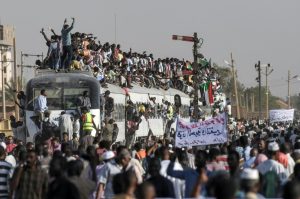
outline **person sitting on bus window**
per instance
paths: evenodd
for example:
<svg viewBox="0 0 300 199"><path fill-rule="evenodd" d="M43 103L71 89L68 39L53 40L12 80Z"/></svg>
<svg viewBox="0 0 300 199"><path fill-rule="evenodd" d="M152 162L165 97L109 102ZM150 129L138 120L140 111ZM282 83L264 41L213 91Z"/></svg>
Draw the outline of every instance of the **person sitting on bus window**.
<svg viewBox="0 0 300 199"><path fill-rule="evenodd" d="M79 108L85 107L88 108L89 111L91 107L91 104L90 99L88 95L88 91L85 90L82 95L78 97L77 102L78 109Z"/></svg>
<svg viewBox="0 0 300 199"><path fill-rule="evenodd" d="M43 89L40 91L40 95L35 100L34 105L34 109L35 113L39 116L39 121L42 122L44 117L44 113L47 109L48 111L47 102L47 94L45 89Z"/></svg>

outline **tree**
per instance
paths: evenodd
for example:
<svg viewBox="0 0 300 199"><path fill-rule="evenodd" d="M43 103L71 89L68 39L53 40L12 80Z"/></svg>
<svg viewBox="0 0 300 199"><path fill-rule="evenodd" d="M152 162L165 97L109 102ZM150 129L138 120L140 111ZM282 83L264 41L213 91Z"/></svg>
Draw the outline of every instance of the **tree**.
<svg viewBox="0 0 300 199"><path fill-rule="evenodd" d="M246 88L237 78L237 88L239 95L240 102L240 106L246 106L251 107L251 96L255 95L254 96L254 100L255 102L254 106L254 110L257 111L259 110L259 105L258 100L259 94L259 90L258 86L254 87ZM234 82L233 83L232 73L232 69L228 67L221 67L214 63L213 66L216 70L219 75L219 79L220 83L223 87L223 90L226 95L234 101L234 98L232 98L233 94ZM273 96L270 91L269 94L269 109L276 109L280 108L280 106L277 101L279 100L279 98L275 96ZM265 111L266 103L266 89L263 85L261 89L262 111ZM299 101L299 107L300 105L300 97L298 97Z"/></svg>
<svg viewBox="0 0 300 199"><path fill-rule="evenodd" d="M5 84L5 88L6 100L14 101L15 99L15 95L17 91L16 88L17 88L16 84L12 78L9 81L9 83L6 82ZM20 85L20 81L19 80L18 85Z"/></svg>
<svg viewBox="0 0 300 199"><path fill-rule="evenodd" d="M219 79L220 83L223 87L223 90L227 97L228 96L230 98L232 97L234 93L233 88L234 88L234 84L232 76L232 69L228 67L221 67L214 63L213 66L216 70L219 75ZM244 92L245 88L245 87L242 83L237 80L237 90L240 95ZM236 73L235 75L237 75Z"/></svg>
<svg viewBox="0 0 300 199"><path fill-rule="evenodd" d="M300 94L296 95L291 96L291 107L295 108L299 110L300 110Z"/></svg>

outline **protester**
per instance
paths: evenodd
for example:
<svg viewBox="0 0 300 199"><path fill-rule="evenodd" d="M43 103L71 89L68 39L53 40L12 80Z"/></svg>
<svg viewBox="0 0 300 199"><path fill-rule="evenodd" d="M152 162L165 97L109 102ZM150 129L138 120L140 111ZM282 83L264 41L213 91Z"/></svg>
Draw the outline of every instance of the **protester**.
<svg viewBox="0 0 300 199"><path fill-rule="evenodd" d="M47 193L48 189L48 176L46 172L39 166L36 152L31 150L28 150L27 155L27 159L26 164L22 163L17 167L14 173L12 180L12 185L11 190L13 195L14 194L16 199L42 199L46 198Z"/></svg>
<svg viewBox="0 0 300 199"><path fill-rule="evenodd" d="M156 196L156 197L163 198L174 198L175 196L174 188L172 182L166 178L161 175L160 176L160 171L161 167L160 163L158 159L152 158L149 163L149 170L150 178L146 181L152 183L155 188Z"/></svg>
<svg viewBox="0 0 300 199"><path fill-rule="evenodd" d="M43 122L44 114L44 113L47 109L48 111L47 102L47 94L45 89L42 89L40 92L40 94L36 100L35 99L34 106L34 110L37 115L38 115L40 123L42 120Z"/></svg>
<svg viewBox="0 0 300 199"><path fill-rule="evenodd" d="M72 19L72 23L70 27L67 23L67 19L65 19L62 30L61 29L62 39L63 51L62 60L62 64L61 64L63 68L61 69L69 70L70 64L73 56L73 52L71 40L71 34L70 32L73 28L75 19L73 17Z"/></svg>
<svg viewBox="0 0 300 199"><path fill-rule="evenodd" d="M67 164L67 162L65 158L61 156L56 156L51 160L50 165L50 170L49 172L51 177L53 178L49 185L49 190L47 196L48 199L54 199L56 198L61 199L65 198L80 199L79 191L75 185L69 181L69 180L65 175L66 168Z"/></svg>
<svg viewBox="0 0 300 199"><path fill-rule="evenodd" d="M5 153L1 147L3 145L16 164L11 186L6 186L10 176L6 176L3 189L5 194L12 194L17 198L131 198L139 198L152 199L156 197L186 198L193 197L203 198L212 197L219 199L276 197L298 198L300 171L299 161L300 157L300 146L298 136L299 122L270 124L268 121L242 120L229 119L227 127L228 132L226 142L212 145L201 145L178 147L175 137L175 129L171 126L181 113L178 98L173 105L170 100L159 100L149 95L144 103L135 103L130 98L130 90L136 86L157 89L177 89L193 97L195 92L192 88L197 74L199 81L199 103L201 107L211 108L213 116L226 112L231 116L231 102L223 93L219 75L210 61L199 55L197 71L193 69L193 63L175 58L156 58L151 54L123 50L120 44L99 43L93 35L79 32L71 34L74 24L74 17L70 26L64 23L61 37L54 33L49 39L43 30L41 32L46 40L49 51L44 66L51 66L57 73L59 68L67 72L71 70L90 71L99 82L101 87L120 86L125 90L126 116L125 127L120 124L116 115L120 111L108 88L106 88L100 102L101 115L100 120L105 123L100 133L93 120L92 108L89 96L93 91L84 89L82 93L74 102L76 109L72 115L63 112L59 120L51 118L47 105L47 94L44 88L34 102L34 110L43 126L41 133L43 138L41 142L29 143L14 141L10 136L6 147L4 136L1 140L0 158L6 169L2 172L9 172L14 168L4 161ZM148 137L136 139L136 130L147 130L139 128L142 121L161 116L165 125L164 137L154 136L149 123ZM197 122L203 118L204 111L195 109L192 102L189 109L191 121ZM125 128L125 142L119 139L119 128ZM57 126L51 125L58 122L60 133L56 134ZM24 107L21 101L27 96L20 96L20 107ZM91 135L96 129L96 135ZM14 126L16 121L11 120Z"/></svg>
<svg viewBox="0 0 300 199"><path fill-rule="evenodd" d="M68 136L68 138L71 138L73 133L73 123L71 117L71 115L66 113L65 111L62 111L59 119L60 136L61 140L63 140L63 135L65 132Z"/></svg>
<svg viewBox="0 0 300 199"><path fill-rule="evenodd" d="M12 177L13 169L11 164L5 161L6 155L5 149L1 146L0 147L0 168L1 166L0 173L1 176L0 181L1 184L0 189L0 198L9 198L9 195L10 197L12 193L11 192L10 181Z"/></svg>

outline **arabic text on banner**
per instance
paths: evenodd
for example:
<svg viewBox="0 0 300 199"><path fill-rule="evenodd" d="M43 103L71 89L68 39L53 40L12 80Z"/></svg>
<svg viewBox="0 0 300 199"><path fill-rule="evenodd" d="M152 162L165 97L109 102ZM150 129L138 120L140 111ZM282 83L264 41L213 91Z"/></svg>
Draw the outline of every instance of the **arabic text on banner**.
<svg viewBox="0 0 300 199"><path fill-rule="evenodd" d="M293 121L294 117L294 109L282 109L280 110L270 110L269 113L269 118L271 123L278 122Z"/></svg>
<svg viewBox="0 0 300 199"><path fill-rule="evenodd" d="M178 119L177 123L175 143L176 147L184 147L215 144L223 143L227 141L226 118L226 116L224 112L216 117L201 122L195 123L184 122L183 120L179 119Z"/></svg>

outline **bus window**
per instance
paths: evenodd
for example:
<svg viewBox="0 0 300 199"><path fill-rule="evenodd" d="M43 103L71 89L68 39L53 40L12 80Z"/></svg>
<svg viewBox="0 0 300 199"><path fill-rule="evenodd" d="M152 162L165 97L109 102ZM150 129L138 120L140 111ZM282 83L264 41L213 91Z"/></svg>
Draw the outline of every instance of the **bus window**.
<svg viewBox="0 0 300 199"><path fill-rule="evenodd" d="M54 89L46 88L47 98L47 105L49 110L61 110L62 108L62 88L56 88ZM41 89L34 89L34 99L36 99L40 94Z"/></svg>
<svg viewBox="0 0 300 199"><path fill-rule="evenodd" d="M77 107L77 101L79 96L81 96L84 91L88 91L89 95L90 93L90 89L88 88L65 88L64 91L64 98L63 96L64 102L64 109L76 109ZM93 104L92 107L94 107Z"/></svg>
<svg viewBox="0 0 300 199"><path fill-rule="evenodd" d="M122 104L115 104L114 110L115 110L113 113L113 117L115 120L115 121L119 122L125 119L125 106Z"/></svg>

